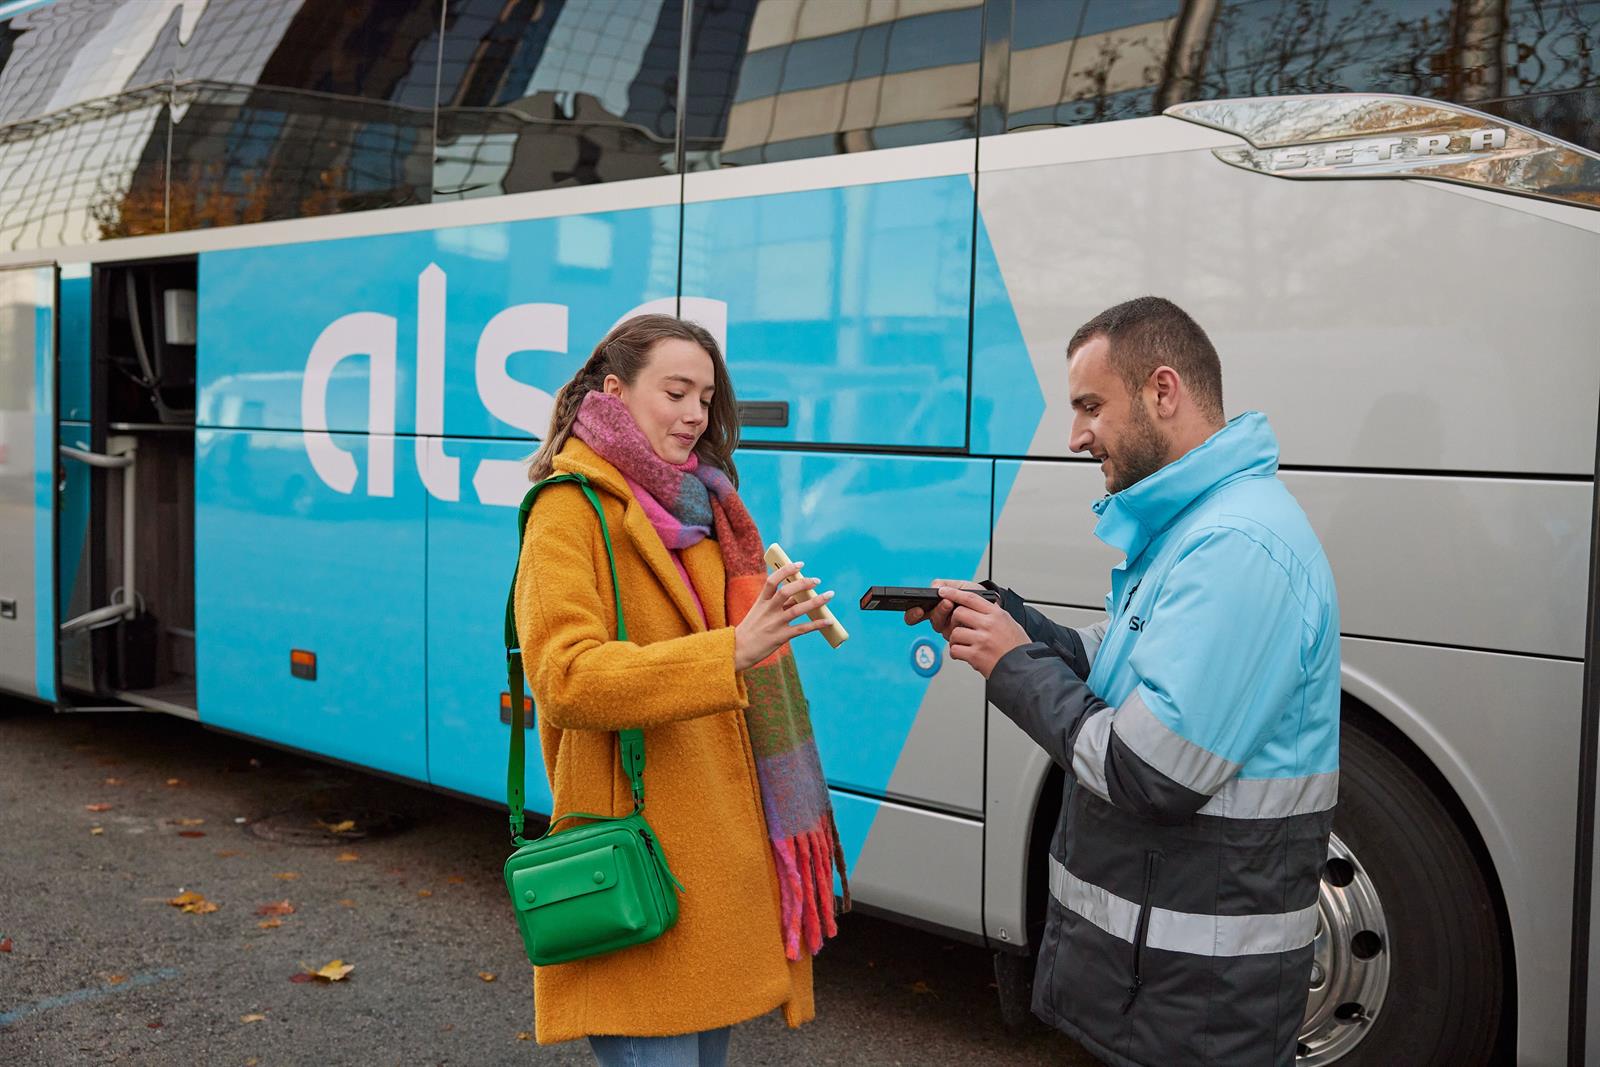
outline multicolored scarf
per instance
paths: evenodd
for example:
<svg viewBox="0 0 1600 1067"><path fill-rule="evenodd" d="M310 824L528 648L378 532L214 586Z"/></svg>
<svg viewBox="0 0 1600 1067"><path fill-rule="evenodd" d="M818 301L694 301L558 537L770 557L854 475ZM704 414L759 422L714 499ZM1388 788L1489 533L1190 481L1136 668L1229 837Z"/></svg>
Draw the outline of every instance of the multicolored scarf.
<svg viewBox="0 0 1600 1067"><path fill-rule="evenodd" d="M766 823L779 877L784 946L788 959L799 960L802 944L814 955L837 930L834 916L833 873L837 866L847 911L851 902L843 857L794 657L788 644L743 674L751 704L744 712L753 748ZM595 390L583 400L572 432L624 475L669 550L682 550L713 534L719 544L727 576L726 601L729 624L734 626L746 616L757 599L767 575L761 535L726 474L691 455L687 464L674 465L658 457L620 399Z"/></svg>

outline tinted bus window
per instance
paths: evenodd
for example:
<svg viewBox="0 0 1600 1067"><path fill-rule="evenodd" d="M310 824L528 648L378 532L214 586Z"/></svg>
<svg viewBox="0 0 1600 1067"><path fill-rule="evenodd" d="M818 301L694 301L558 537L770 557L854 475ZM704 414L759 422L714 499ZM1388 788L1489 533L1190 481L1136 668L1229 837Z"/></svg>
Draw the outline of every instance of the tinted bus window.
<svg viewBox="0 0 1600 1067"><path fill-rule="evenodd" d="M982 29L982 0L929 0L916 4L888 4L862 0L695 0L685 152L691 169L712 168L958 139L975 135Z"/></svg>
<svg viewBox="0 0 1600 1067"><path fill-rule="evenodd" d="M676 109L682 13L681 0L448 0L440 94L439 149L434 171L434 200L450 200L676 173Z"/></svg>
<svg viewBox="0 0 1600 1067"><path fill-rule="evenodd" d="M289 3L260 3L253 0L211 0L188 28L170 21L163 46L147 63L158 76L164 67L177 69L168 228L174 230L345 212L427 202L431 189L433 106L438 57L439 6L436 2L394 3L389 0L301 0Z"/></svg>
<svg viewBox="0 0 1600 1067"><path fill-rule="evenodd" d="M148 189L159 202L163 187L168 115L166 87L151 87L139 63L161 32L158 8L142 5L111 5L91 0L59 0L0 22L0 191L0 249L11 250L84 243L125 233L162 232L165 218L139 212L122 221L118 208L120 194L133 188Z"/></svg>
<svg viewBox="0 0 1600 1067"><path fill-rule="evenodd" d="M1600 61L1593 43L1600 38L1600 0L1223 0L1201 3L1172 0L1013 0L1007 98L1007 131L1147 116L1182 100L1340 92L1399 93L1464 103L1592 148L1600 146Z"/></svg>

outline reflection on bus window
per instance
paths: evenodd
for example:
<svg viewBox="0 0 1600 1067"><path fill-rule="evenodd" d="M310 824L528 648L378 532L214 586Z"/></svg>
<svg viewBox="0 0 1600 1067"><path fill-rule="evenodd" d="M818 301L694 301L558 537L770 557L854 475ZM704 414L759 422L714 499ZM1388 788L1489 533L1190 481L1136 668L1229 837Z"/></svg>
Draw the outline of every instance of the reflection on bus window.
<svg viewBox="0 0 1600 1067"><path fill-rule="evenodd" d="M1013 0L1007 106L1007 131L1148 116L1183 100L1345 92L1396 93L1452 101L1494 113L1587 147L1600 148L1600 61L1593 44L1600 35L1600 0L1043 0Z"/></svg>
<svg viewBox="0 0 1600 1067"><path fill-rule="evenodd" d="M707 169L958 139L975 135L983 0L930 0L918 4L849 0L698 0L691 62L685 152L690 169Z"/></svg>
<svg viewBox="0 0 1600 1067"><path fill-rule="evenodd" d="M475 0L449 0L440 91L439 148L434 173L434 200L450 200L676 173L676 103L682 16L681 0Z"/></svg>

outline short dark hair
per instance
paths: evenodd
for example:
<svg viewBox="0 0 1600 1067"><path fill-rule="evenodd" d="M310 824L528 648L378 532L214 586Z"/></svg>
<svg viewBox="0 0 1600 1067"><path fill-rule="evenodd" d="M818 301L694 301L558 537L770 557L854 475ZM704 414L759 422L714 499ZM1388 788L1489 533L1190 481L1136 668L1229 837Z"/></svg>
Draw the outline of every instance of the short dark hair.
<svg viewBox="0 0 1600 1067"><path fill-rule="evenodd" d="M1143 296L1118 304L1098 314L1075 332L1067 346L1068 358L1092 338L1103 335L1108 341L1110 363L1132 392L1141 388L1154 370L1164 364L1176 370L1204 412L1220 420L1224 416L1220 359L1205 332L1188 314L1171 301L1158 296Z"/></svg>

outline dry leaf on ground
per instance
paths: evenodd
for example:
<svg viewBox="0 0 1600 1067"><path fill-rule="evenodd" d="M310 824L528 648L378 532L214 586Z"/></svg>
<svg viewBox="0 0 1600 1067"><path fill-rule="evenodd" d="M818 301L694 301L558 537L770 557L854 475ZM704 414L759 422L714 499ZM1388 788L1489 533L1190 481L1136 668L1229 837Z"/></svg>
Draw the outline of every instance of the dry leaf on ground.
<svg viewBox="0 0 1600 1067"><path fill-rule="evenodd" d="M338 862L355 862L360 860L358 854L351 852L343 852L336 858Z"/></svg>
<svg viewBox="0 0 1600 1067"><path fill-rule="evenodd" d="M219 904L206 900L202 894L192 891L184 891L179 896L165 901L170 905L178 907L185 913L208 914L219 910Z"/></svg>
<svg viewBox="0 0 1600 1067"><path fill-rule="evenodd" d="M0 938L0 952L9 953L13 951L13 940L9 937L4 938Z"/></svg>
<svg viewBox="0 0 1600 1067"><path fill-rule="evenodd" d="M424 889L418 891L417 895L421 898L427 898L433 895L431 890Z"/></svg>
<svg viewBox="0 0 1600 1067"><path fill-rule="evenodd" d="M487 983L495 981L497 976L494 973L483 971L478 973L478 977Z"/></svg>
<svg viewBox="0 0 1600 1067"><path fill-rule="evenodd" d="M85 805L85 810L91 812L97 813L112 810L113 805L101 802L102 803L94 803Z"/></svg>
<svg viewBox="0 0 1600 1067"><path fill-rule="evenodd" d="M327 981L343 981L353 969L354 965L346 964L341 960L336 959L313 973L313 977Z"/></svg>
<svg viewBox="0 0 1600 1067"><path fill-rule="evenodd" d="M262 905L256 909L256 914L264 916L276 916L294 914L296 910L288 899Z"/></svg>
<svg viewBox="0 0 1600 1067"><path fill-rule="evenodd" d="M205 831L191 830L181 830L177 832L177 836L190 839L197 838L202 838L207 836Z"/></svg>
<svg viewBox="0 0 1600 1067"><path fill-rule="evenodd" d="M274 918L261 921L257 924L260 929L273 929L283 926L282 920L277 918Z"/></svg>
<svg viewBox="0 0 1600 1067"><path fill-rule="evenodd" d="M167 778L164 785L171 787L179 787L185 784L180 778Z"/></svg>
<svg viewBox="0 0 1600 1067"><path fill-rule="evenodd" d="M91 827L90 831L91 835L98 836L104 834L104 827L97 826Z"/></svg>
<svg viewBox="0 0 1600 1067"><path fill-rule="evenodd" d="M353 908L357 906L356 901L349 898L342 898L337 902L342 906L349 908Z"/></svg>
<svg viewBox="0 0 1600 1067"><path fill-rule="evenodd" d="M255 1013L240 1016L241 1023L254 1023L263 1021L267 1018L265 1014Z"/></svg>
<svg viewBox="0 0 1600 1067"><path fill-rule="evenodd" d="M112 974L107 977L108 984L113 985L117 985L121 984L127 980L126 976L121 974Z"/></svg>
<svg viewBox="0 0 1600 1067"><path fill-rule="evenodd" d="M109 777L103 780L103 784L110 786L119 786L125 783L121 778Z"/></svg>
<svg viewBox="0 0 1600 1067"><path fill-rule="evenodd" d="M336 834L349 832L355 829L356 823L352 820L344 820L334 823L330 823L320 820L316 820L316 825L332 833Z"/></svg>
<svg viewBox="0 0 1600 1067"><path fill-rule="evenodd" d="M285 881L292 881L298 879L300 876L298 872L279 872L274 874L274 878Z"/></svg>
<svg viewBox="0 0 1600 1067"><path fill-rule="evenodd" d="M531 1040L533 1036L531 1032L523 1031L517 1033L516 1038L519 1041L526 1041Z"/></svg>
<svg viewBox="0 0 1600 1067"><path fill-rule="evenodd" d="M186 827L192 827L202 825L207 821L203 818L176 818L167 820L170 825Z"/></svg>

